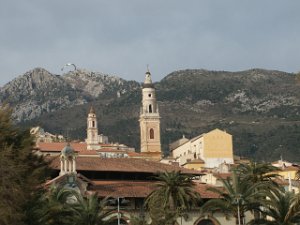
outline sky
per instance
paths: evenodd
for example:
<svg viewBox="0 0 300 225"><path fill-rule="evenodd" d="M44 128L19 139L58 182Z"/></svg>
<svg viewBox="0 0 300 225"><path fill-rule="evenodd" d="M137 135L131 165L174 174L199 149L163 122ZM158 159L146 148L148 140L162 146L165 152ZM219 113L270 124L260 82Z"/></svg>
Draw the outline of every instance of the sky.
<svg viewBox="0 0 300 225"><path fill-rule="evenodd" d="M140 0L0 0L0 86L36 67L42 67L55 74L62 75L61 68L67 63L73 63L79 68L115 75L128 80L143 81L148 63L154 81L158 81L173 71L183 69L200 69L238 71L253 68L260 68L280 70L288 72L298 72L300 68L300 0Z"/></svg>

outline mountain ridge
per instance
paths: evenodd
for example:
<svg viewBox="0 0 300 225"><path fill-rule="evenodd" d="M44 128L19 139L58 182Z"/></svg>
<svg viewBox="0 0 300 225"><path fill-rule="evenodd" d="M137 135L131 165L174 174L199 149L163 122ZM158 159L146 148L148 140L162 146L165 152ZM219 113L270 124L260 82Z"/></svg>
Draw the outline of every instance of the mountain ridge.
<svg viewBox="0 0 300 225"><path fill-rule="evenodd" d="M35 68L32 70L28 71L24 74L14 79L0 88L0 99L1 103L8 103L15 108L13 115L14 119L19 122L32 119L45 113L68 107L85 104L102 95L106 98L105 94L115 92L116 96L126 93L130 89L138 88L139 83L132 81L126 81L120 78L106 74L88 71L79 69L75 71L71 71L62 75L55 75L42 68Z"/></svg>
<svg viewBox="0 0 300 225"><path fill-rule="evenodd" d="M184 135L190 138L199 134L207 132L215 128L226 130L233 135L235 154L250 157L254 159L267 160L278 159L282 154L285 159L300 160L299 152L300 146L300 90L296 82L296 74L273 70L253 69L237 72L189 69L172 72L155 84L161 117L162 141L164 152L168 155L168 144ZM78 74L68 74L72 91L76 89L78 93L66 96L65 91L61 90L67 100L72 97L73 101L63 107L53 108L25 121L21 119L23 127L40 125L50 132L57 133L62 133L69 129L68 133L74 138L84 140L86 129L86 117L89 106L93 103L98 116L100 132L109 136L112 141L126 144L139 150L139 127L138 120L141 101L141 87L139 83L134 81L121 81L117 78L112 79L108 76L100 76L99 80L95 79L90 72L78 71ZM101 93L92 91L96 88L104 88ZM78 104L73 103L80 100L85 100L85 102ZM16 101L17 109L23 106ZM49 102L49 99L43 99L41 103ZM0 89L0 99L2 100L2 89ZM105 78L110 82L104 83ZM56 95L61 97L58 90ZM69 86L60 85L64 88Z"/></svg>

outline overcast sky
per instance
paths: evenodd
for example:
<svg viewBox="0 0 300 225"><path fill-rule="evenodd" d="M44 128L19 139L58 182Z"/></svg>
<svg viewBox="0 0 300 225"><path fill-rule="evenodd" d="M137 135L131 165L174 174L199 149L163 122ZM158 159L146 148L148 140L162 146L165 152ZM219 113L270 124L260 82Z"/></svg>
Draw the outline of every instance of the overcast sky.
<svg viewBox="0 0 300 225"><path fill-rule="evenodd" d="M143 80L145 71L148 63L154 80L158 81L169 73L178 69L197 68L236 71L252 68L275 69L290 72L296 72L300 70L300 0L154 0L0 0L0 86L27 71L36 67L42 67L55 74L61 74L60 68L68 62L75 63L77 67L117 75L126 79Z"/></svg>

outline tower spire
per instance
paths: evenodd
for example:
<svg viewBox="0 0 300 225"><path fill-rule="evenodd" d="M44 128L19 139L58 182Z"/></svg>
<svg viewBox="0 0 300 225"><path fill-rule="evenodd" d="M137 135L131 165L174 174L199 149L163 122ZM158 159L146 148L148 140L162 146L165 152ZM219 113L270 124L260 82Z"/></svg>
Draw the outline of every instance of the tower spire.
<svg viewBox="0 0 300 225"><path fill-rule="evenodd" d="M94 114L95 114L95 110L93 106L94 105L91 105L89 113Z"/></svg>

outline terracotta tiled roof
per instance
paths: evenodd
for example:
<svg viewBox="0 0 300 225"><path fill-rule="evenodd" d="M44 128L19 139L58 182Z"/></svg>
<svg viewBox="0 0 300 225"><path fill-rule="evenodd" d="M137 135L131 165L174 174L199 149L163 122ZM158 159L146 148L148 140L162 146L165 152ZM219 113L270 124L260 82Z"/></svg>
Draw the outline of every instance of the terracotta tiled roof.
<svg viewBox="0 0 300 225"><path fill-rule="evenodd" d="M90 190L97 192L99 196L106 197L104 196L117 197L131 197L135 198L139 197L144 198L148 196L156 187L155 186L155 182L153 181L101 181L97 181L93 180L94 185L92 185ZM200 184L196 183L195 186L195 190L199 193L202 198L219 198L219 195L209 191L206 189L211 186L210 185L204 184Z"/></svg>
<svg viewBox="0 0 300 225"><path fill-rule="evenodd" d="M209 189L207 188L214 187L214 186L208 184L198 183L197 183L195 187L196 191L200 194L201 198L205 199L216 198L220 198L220 195L211 191L207 190Z"/></svg>
<svg viewBox="0 0 300 225"><path fill-rule="evenodd" d="M154 189L154 184L153 182L141 181L94 181L92 182L96 185L91 186L90 190L95 191L97 192L99 196L106 197L106 196L115 197L133 197L137 198L139 197L144 198L148 196Z"/></svg>
<svg viewBox="0 0 300 225"><path fill-rule="evenodd" d="M81 154L85 153L86 154L95 154L98 152L127 152L124 150L119 150L115 148L114 149L112 145L104 144L100 144L98 145L104 147L96 151L94 150L87 150L87 144L83 142L80 143L70 143L76 152L81 152ZM67 144L68 143L62 142L54 142L52 143L38 142L36 148L43 152L51 151L52 152L60 152Z"/></svg>
<svg viewBox="0 0 300 225"><path fill-rule="evenodd" d="M206 162L201 159L194 159L189 161L188 159L187 162L182 165L191 164L202 164Z"/></svg>
<svg viewBox="0 0 300 225"><path fill-rule="evenodd" d="M58 176L51 180L47 180L45 184L43 185L46 187L47 187L54 183L60 183L58 182L62 181L68 177L68 174L63 174L65 175ZM93 181L89 179L81 174L76 174L77 178L78 178L85 181L86 182L90 184L94 185Z"/></svg>
<svg viewBox="0 0 300 225"><path fill-rule="evenodd" d="M126 153L126 151L122 150L115 149L111 148L102 148L96 151L101 152L105 152L120 153Z"/></svg>
<svg viewBox="0 0 300 225"><path fill-rule="evenodd" d="M64 178L68 175L67 174L63 174L65 175L55 177L54 179L49 180L48 179L44 185L46 187L56 182L58 182L64 179L66 179Z"/></svg>
<svg viewBox="0 0 300 225"><path fill-rule="evenodd" d="M81 155L95 155L99 156L98 152L95 150L82 150L84 151L79 151L78 154Z"/></svg>
<svg viewBox="0 0 300 225"><path fill-rule="evenodd" d="M62 142L55 142L51 143L39 142L36 147L41 151L45 151L60 152L67 144L68 143ZM83 151L87 150L87 147L86 143L70 143L71 147L77 152L79 151Z"/></svg>
<svg viewBox="0 0 300 225"><path fill-rule="evenodd" d="M231 173L213 173L213 175L217 178L222 179L226 179L231 176Z"/></svg>
<svg viewBox="0 0 300 225"><path fill-rule="evenodd" d="M115 158L81 157L77 157L76 162L76 171L98 171L107 172L111 171L120 172L133 172L148 173L152 173L168 171L176 171L180 170L184 173L188 174L203 175L200 171L191 170L172 165L165 164L157 162L134 158ZM50 165L53 169L60 170L60 165L59 158L57 157L53 159Z"/></svg>
<svg viewBox="0 0 300 225"><path fill-rule="evenodd" d="M128 153L127 151L128 156L133 157L142 157L140 153L134 152L129 151Z"/></svg>

